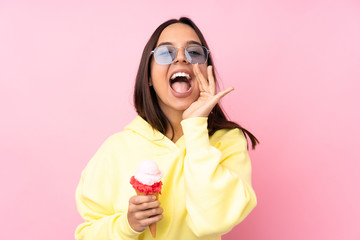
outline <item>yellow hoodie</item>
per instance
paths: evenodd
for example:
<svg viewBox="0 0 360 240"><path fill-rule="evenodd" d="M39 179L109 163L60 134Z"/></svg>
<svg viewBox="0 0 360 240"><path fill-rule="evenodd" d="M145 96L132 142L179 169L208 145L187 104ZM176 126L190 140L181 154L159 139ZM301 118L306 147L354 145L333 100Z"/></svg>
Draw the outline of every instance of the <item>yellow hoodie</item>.
<svg viewBox="0 0 360 240"><path fill-rule="evenodd" d="M150 126L145 120L138 116L123 131L108 138L90 161L82 173L76 193L77 208L85 222L79 225L75 234L76 240L114 240L153 239L148 227L144 232L136 232L130 226L127 219L127 211L129 198L136 194L129 181L136 171L139 163L145 159L150 159L156 162L164 175L162 179L163 184L162 193L159 198L163 212L163 219L157 223L157 240L174 240L179 239L190 240L194 239L209 240L221 239L221 235L229 231L246 217L257 204L256 196L251 186L251 163L248 155L246 139L239 129L227 129L219 130L209 138L207 127L207 118L202 117L186 119L181 122L184 135L175 143Z"/></svg>

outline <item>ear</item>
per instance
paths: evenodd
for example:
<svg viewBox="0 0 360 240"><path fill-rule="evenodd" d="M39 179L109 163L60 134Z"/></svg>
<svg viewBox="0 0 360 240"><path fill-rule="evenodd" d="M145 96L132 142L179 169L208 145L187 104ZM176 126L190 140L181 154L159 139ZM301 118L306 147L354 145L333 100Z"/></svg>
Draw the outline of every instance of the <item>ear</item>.
<svg viewBox="0 0 360 240"><path fill-rule="evenodd" d="M149 87L153 86L151 77L149 77L149 79L148 83Z"/></svg>

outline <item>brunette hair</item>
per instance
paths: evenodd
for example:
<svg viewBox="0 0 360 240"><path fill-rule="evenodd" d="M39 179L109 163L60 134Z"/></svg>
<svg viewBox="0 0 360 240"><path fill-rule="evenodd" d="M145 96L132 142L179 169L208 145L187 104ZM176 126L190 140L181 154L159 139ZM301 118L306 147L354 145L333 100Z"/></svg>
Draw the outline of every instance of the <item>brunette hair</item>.
<svg viewBox="0 0 360 240"><path fill-rule="evenodd" d="M142 55L136 78L134 93L134 102L137 113L155 129L164 134L166 133L168 127L169 125L174 133L173 127L168 119L161 109L158 103L156 94L153 88L149 86L151 52L155 48L160 35L165 28L171 24L180 23L188 25L195 31L204 47L209 48L204 37L199 29L191 19L182 16L179 20L175 19L171 19L161 24L154 32L145 46ZM224 112L218 103L216 104L208 118L208 128L210 136L220 129L230 129L239 128L244 134L247 137L251 140L253 150L259 142L257 138L247 130L236 123L228 120ZM211 55L211 53L208 58L207 64L213 66L213 74L215 69ZM215 82L217 86L217 83L216 77L214 73Z"/></svg>

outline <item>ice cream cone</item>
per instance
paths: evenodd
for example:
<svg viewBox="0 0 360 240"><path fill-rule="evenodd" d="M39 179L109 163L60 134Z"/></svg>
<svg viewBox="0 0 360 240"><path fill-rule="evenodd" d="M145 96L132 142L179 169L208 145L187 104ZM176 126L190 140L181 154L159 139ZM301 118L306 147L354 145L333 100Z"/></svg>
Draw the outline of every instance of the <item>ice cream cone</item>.
<svg viewBox="0 0 360 240"><path fill-rule="evenodd" d="M149 228L151 233L154 239L156 236L156 223L153 223L149 225ZM153 194L144 194L144 193L137 190L136 191L137 195L152 195L156 197L156 200L158 200L159 193L157 192L153 192Z"/></svg>

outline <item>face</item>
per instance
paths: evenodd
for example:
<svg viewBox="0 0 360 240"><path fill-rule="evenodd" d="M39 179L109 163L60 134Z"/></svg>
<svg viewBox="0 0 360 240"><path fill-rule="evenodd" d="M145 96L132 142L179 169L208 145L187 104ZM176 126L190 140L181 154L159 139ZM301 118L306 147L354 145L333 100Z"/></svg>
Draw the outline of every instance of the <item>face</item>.
<svg viewBox="0 0 360 240"><path fill-rule="evenodd" d="M166 65L161 65L156 62L153 56L151 60L151 77L150 82L155 90L160 107L166 116L170 116L167 114L181 113L187 109L191 104L199 98L199 86L193 70L193 66L186 58L184 48L177 48L177 57L173 63ZM195 31L190 26L180 23L175 23L165 28L159 38L156 47L160 45L170 45L176 47L186 47L196 45L201 45L200 40ZM202 73L207 79L207 63L199 64Z"/></svg>

